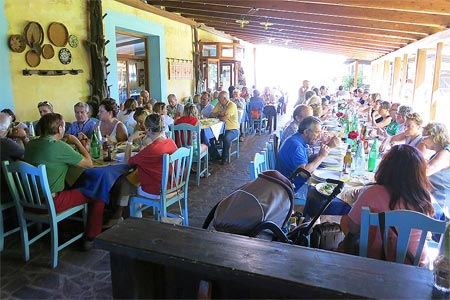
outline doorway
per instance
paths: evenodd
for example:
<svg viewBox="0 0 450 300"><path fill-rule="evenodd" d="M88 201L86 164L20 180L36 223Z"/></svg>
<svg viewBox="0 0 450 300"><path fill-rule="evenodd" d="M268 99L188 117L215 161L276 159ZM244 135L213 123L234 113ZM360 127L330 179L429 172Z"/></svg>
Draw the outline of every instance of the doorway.
<svg viewBox="0 0 450 300"><path fill-rule="evenodd" d="M119 102L121 103L130 98L138 99L141 91L150 89L148 82L149 82L148 73L147 48L146 49L147 42L146 37L123 32L116 31L117 68Z"/></svg>

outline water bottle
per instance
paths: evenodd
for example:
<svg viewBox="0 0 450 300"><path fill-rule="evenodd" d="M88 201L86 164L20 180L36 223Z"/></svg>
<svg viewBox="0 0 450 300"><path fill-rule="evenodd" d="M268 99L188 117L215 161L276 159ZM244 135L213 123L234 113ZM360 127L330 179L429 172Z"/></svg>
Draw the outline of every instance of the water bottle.
<svg viewBox="0 0 450 300"><path fill-rule="evenodd" d="M376 166L376 162L378 158L378 150L377 139L375 138L370 151L369 153L368 166L368 170L369 172L373 172L374 171Z"/></svg>
<svg viewBox="0 0 450 300"><path fill-rule="evenodd" d="M445 293L450 293L450 225L448 222L445 233L441 240L439 247L439 255L434 262L434 287L439 291Z"/></svg>
<svg viewBox="0 0 450 300"><path fill-rule="evenodd" d="M34 126L32 122L30 122L29 125L29 136L30 138L34 138L35 136L35 131Z"/></svg>
<svg viewBox="0 0 450 300"><path fill-rule="evenodd" d="M357 152L356 150L355 161L355 170L354 174L357 175L364 175L366 163L365 160L365 154L363 148L362 143L358 141Z"/></svg>

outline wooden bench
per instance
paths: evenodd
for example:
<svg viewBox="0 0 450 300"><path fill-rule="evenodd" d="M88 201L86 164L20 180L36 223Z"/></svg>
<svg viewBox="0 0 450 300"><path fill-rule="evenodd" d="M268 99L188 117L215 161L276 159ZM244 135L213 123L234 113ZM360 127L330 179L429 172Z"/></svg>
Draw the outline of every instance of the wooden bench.
<svg viewBox="0 0 450 300"><path fill-rule="evenodd" d="M199 282L211 282L212 298L318 298L429 299L433 297L433 274L428 269L353 256L327 251L307 248L224 233L209 231L197 228L177 226L159 223L151 220L130 218L98 236L95 243L96 247L111 252L112 285L114 298L198 298Z"/></svg>

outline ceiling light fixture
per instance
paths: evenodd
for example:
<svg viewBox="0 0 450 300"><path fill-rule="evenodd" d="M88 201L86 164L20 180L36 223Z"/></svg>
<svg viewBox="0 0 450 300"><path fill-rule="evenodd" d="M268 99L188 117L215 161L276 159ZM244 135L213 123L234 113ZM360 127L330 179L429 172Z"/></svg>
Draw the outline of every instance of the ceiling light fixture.
<svg viewBox="0 0 450 300"><path fill-rule="evenodd" d="M267 21L265 22L260 22L260 25L263 25L265 30L267 30L270 28L268 27L274 25L274 24Z"/></svg>
<svg viewBox="0 0 450 300"><path fill-rule="evenodd" d="M242 20L236 20L235 22L241 25L239 26L242 28L244 28L245 25L249 24L249 21L244 19L240 19Z"/></svg>

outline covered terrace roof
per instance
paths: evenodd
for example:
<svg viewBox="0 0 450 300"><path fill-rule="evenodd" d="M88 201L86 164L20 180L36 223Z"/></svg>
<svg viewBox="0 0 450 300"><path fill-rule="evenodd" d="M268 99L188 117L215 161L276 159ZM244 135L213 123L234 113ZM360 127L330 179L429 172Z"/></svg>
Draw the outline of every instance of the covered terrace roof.
<svg viewBox="0 0 450 300"><path fill-rule="evenodd" d="M340 0L336 1L328 0L262 0L256 1L234 0L146 0L148 4L169 12L177 13L184 17L253 44L270 44L298 49L340 54L350 59L372 61L433 34L450 28L450 0L417 1L409 0Z"/></svg>

